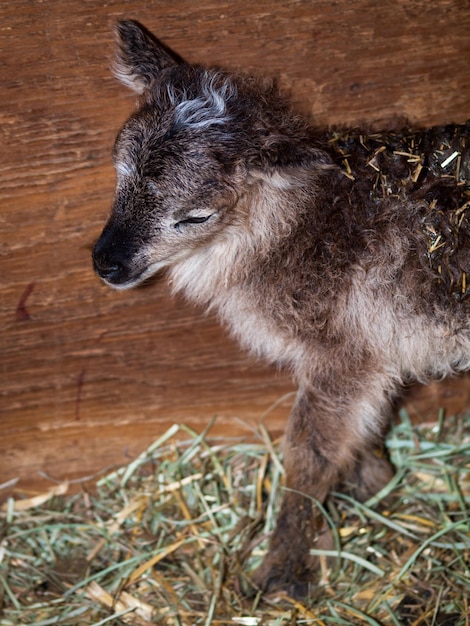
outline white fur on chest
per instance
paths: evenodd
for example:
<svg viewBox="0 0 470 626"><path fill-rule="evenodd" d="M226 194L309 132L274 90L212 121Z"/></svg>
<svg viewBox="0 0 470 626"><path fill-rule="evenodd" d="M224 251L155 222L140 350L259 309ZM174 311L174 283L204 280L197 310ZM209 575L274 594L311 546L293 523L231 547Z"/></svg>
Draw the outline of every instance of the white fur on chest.
<svg viewBox="0 0 470 626"><path fill-rule="evenodd" d="M187 259L178 263L170 269L170 282L174 291L183 293L190 301L203 306L208 310L216 312L242 346L255 355L263 358L272 363L290 367L298 361L305 348L300 343L284 333L266 318L243 279L252 271L250 256L247 245L237 245L233 240L231 245L221 243L199 251Z"/></svg>

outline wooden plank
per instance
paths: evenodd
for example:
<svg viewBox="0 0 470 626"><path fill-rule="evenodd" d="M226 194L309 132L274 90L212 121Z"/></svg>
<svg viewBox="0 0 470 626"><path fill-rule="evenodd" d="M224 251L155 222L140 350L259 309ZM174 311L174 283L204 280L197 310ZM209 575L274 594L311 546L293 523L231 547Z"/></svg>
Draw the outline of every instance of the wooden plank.
<svg viewBox="0 0 470 626"><path fill-rule="evenodd" d="M115 134L134 105L134 97L112 79L108 68L112 52L112 26L118 17L137 17L188 60L245 68L277 77L303 111L313 113L321 123L376 122L392 116L407 116L415 123L428 124L463 121L469 115L470 79L469 55L470 7L456 0L395 2L302 0L216 1L163 0L132 4L122 1L31 2L16 0L0 7L0 131L3 149L0 153L0 248L2 275L0 299L1 349L0 482L18 476L27 487L39 486L41 471L60 479L87 474L134 456L174 421L183 421L201 429L214 414L220 415L214 433L250 433L238 420L254 425L275 401L293 388L287 378L251 361L227 337L214 320L172 298L162 278L149 287L122 294L102 286L91 271L90 250L104 222L112 198L114 179L109 156ZM413 406L423 417L444 399L450 387L416 395ZM280 433L290 403L286 401L270 415L269 426ZM466 386L456 386L453 407L466 402Z"/></svg>

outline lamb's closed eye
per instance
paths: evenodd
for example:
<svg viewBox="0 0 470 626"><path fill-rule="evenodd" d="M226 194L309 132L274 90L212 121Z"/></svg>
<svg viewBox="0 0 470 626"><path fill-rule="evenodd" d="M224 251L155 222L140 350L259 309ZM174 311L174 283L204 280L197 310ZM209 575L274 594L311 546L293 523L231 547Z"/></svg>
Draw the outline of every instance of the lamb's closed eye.
<svg viewBox="0 0 470 626"><path fill-rule="evenodd" d="M209 214L207 215L191 215L179 220L174 224L174 228L179 232L185 232L192 227L202 224L209 221L213 214Z"/></svg>
<svg viewBox="0 0 470 626"><path fill-rule="evenodd" d="M175 228L176 227L183 225L200 224L205 222L209 220L212 216L212 214L208 214L210 215L198 216L190 216L181 220L180 220L175 224Z"/></svg>

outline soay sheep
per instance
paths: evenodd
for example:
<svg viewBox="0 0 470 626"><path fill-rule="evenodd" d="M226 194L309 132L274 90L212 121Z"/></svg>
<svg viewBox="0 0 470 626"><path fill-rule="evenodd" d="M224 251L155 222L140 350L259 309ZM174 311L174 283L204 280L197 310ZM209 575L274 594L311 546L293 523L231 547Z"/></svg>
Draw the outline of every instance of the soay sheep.
<svg viewBox="0 0 470 626"><path fill-rule="evenodd" d="M313 546L328 546L329 535L320 520L316 502L322 502L333 488L346 482L357 497L367 498L387 482L392 473L387 459L373 452L388 421L391 403L404 384L443 376L470 368L470 294L469 153L470 125L383 133L321 129L291 110L272 82L185 63L133 20L118 23L117 77L140 96L139 104L119 133L114 150L117 187L112 213L92 253L96 272L111 287L128 290L165 267L173 290L215 312L245 349L289 370L298 384L298 394L286 427L284 449L287 488L266 557L254 576L254 583L263 590L284 589L294 596L305 595L315 572L315 561L308 551Z"/></svg>

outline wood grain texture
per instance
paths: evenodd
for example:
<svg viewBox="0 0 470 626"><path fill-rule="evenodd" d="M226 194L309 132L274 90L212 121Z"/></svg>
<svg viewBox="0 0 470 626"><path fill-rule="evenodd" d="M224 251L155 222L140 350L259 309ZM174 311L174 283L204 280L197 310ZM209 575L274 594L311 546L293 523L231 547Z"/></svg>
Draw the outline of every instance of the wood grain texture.
<svg viewBox="0 0 470 626"><path fill-rule="evenodd" d="M253 362L241 352L212 319L172 298L163 279L133 292L115 293L98 282L91 269L90 249L103 224L111 203L114 181L110 153L115 134L134 105L134 97L116 83L109 72L115 20L123 16L139 19L188 60L241 68L277 77L303 111L313 114L320 123L379 122L391 116L403 116L420 125L464 121L470 114L470 4L463 0L395 0L386 4L368 0L321 0L247 1L185 0L135 2L111 1L80 0L36 2L16 0L0 6L0 168L1 354L0 483L18 476L25 487L39 487L42 471L59 479L81 476L133 457L176 420L201 429L214 414L219 416L213 434L246 434L273 404L293 388L287 378ZM441 405L460 410L468 405L468 382L453 382L449 385L416 391L408 401L411 411L425 419ZM270 414L268 425L280 434L291 400L285 401Z"/></svg>

